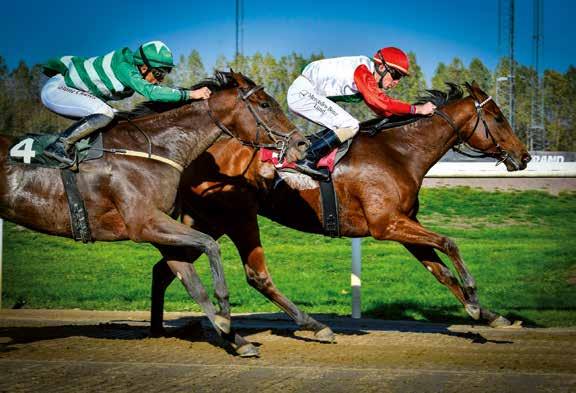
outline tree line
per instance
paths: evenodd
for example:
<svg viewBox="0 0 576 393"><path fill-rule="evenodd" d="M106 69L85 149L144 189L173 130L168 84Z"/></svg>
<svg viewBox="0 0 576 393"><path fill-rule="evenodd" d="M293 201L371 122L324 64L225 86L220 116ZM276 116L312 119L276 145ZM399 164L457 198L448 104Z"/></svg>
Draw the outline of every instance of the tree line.
<svg viewBox="0 0 576 393"><path fill-rule="evenodd" d="M70 120L64 119L44 108L40 100L40 91L47 78L42 73L41 64L29 66L22 60L15 69L9 70L4 59L0 55L0 132L11 135L19 135L29 132L57 132L70 124ZM214 69L239 71L265 87L267 92L277 100L292 121L305 132L314 132L319 127L291 113L286 105L286 92L291 83L308 63L324 57L322 53L305 56L294 53L277 58L269 54L256 53L251 56L241 56L231 59L221 56L215 62ZM506 91L509 81L496 83L496 75L507 75L510 65L508 59L502 59L493 72L475 57L467 66L457 57L447 64L439 62L429 87L414 53L409 53L412 77L404 79L389 95L413 103L427 89L446 90L445 82L462 83L474 80L489 94L497 98L506 115L507 102L503 95L496 96L496 90ZM576 67L570 66L565 73L546 69L543 74L543 90L544 124L547 142L546 149L552 151L576 151L576 143L573 137L576 125ZM515 64L516 75L515 82L515 131L525 143L531 123L531 107L536 80L534 69L520 64ZM213 70L208 74L198 51L193 50L186 56L180 56L173 71L168 76L165 84L184 87L189 87L211 75ZM338 103L361 121L375 116L364 104ZM128 99L110 103L120 110L128 110L144 99L136 95Z"/></svg>

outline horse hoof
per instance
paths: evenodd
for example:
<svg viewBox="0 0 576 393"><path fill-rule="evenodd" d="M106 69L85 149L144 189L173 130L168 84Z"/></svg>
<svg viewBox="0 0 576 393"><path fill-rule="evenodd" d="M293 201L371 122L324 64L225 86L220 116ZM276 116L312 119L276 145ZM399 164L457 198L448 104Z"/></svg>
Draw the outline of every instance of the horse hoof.
<svg viewBox="0 0 576 393"><path fill-rule="evenodd" d="M468 313L470 317L471 317L475 320L479 320L480 319L481 311L479 306L471 304L467 304L465 307L466 312Z"/></svg>
<svg viewBox="0 0 576 393"><path fill-rule="evenodd" d="M216 315L214 319L215 324L220 330L226 334L229 334L231 330L231 324L230 320L219 315Z"/></svg>
<svg viewBox="0 0 576 393"><path fill-rule="evenodd" d="M499 316L499 317L492 321L489 326L493 328L508 329L518 329L522 328L522 321L516 321L512 323L506 318L502 316Z"/></svg>
<svg viewBox="0 0 576 393"><path fill-rule="evenodd" d="M323 342L335 343L335 335L333 331L328 327L326 327L316 332L315 333L315 337L318 341Z"/></svg>
<svg viewBox="0 0 576 393"><path fill-rule="evenodd" d="M236 349L236 353L241 357L245 358L252 357L258 357L260 356L259 349L253 345L249 343L239 347Z"/></svg>

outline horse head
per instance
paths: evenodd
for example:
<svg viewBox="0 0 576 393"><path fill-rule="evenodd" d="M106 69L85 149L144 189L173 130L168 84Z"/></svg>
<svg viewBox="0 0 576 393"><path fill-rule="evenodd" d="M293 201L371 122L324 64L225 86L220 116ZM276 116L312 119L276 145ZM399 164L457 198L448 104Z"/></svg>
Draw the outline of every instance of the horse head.
<svg viewBox="0 0 576 393"><path fill-rule="evenodd" d="M257 148L262 147L277 149L290 162L302 159L308 146L307 140L288 119L275 99L266 93L263 87L258 85L240 73L231 72L224 72L216 71L215 76L221 85L231 87L214 96L210 101L216 103L209 105L218 118L223 131L236 138L243 144ZM234 131L233 133L226 132L228 128Z"/></svg>
<svg viewBox="0 0 576 393"><path fill-rule="evenodd" d="M466 83L465 86L470 95L470 97L474 102L474 109L477 115L473 115L469 123L470 129L469 133L463 130L463 134L468 134L466 137L460 136L461 142L465 142L473 148L485 155L495 158L506 165L508 171L524 170L531 158L525 146L515 134L506 118L494 100L489 96L473 81L472 84Z"/></svg>

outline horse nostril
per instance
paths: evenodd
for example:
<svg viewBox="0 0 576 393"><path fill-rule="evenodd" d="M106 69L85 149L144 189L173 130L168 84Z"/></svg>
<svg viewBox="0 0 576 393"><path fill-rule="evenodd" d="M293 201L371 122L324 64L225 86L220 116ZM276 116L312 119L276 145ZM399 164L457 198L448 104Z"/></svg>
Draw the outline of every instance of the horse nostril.
<svg viewBox="0 0 576 393"><path fill-rule="evenodd" d="M526 163L526 164L530 162L532 158L530 154L529 153L525 153L522 157L522 162Z"/></svg>

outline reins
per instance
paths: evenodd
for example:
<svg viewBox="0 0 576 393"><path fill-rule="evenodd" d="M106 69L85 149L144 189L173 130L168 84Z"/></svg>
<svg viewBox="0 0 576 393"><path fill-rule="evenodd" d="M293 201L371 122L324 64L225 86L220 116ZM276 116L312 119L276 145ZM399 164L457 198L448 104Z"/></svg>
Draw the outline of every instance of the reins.
<svg viewBox="0 0 576 393"><path fill-rule="evenodd" d="M236 136L216 117L211 109L208 100L207 103L207 112L214 123L220 128L222 132L235 139L244 146L248 146L257 150L261 148L266 148L280 151L279 159L283 159L287 151L289 145L288 143L292 136L292 135L297 132L296 128L287 134L282 133L274 130L266 124L250 104L248 98L253 94L263 89L263 86L255 86L245 93L242 88L238 88L238 97L244 102L256 121L257 131L255 141L246 141ZM264 129L267 135L274 143L258 143L260 128ZM279 139L275 137L281 137Z"/></svg>

